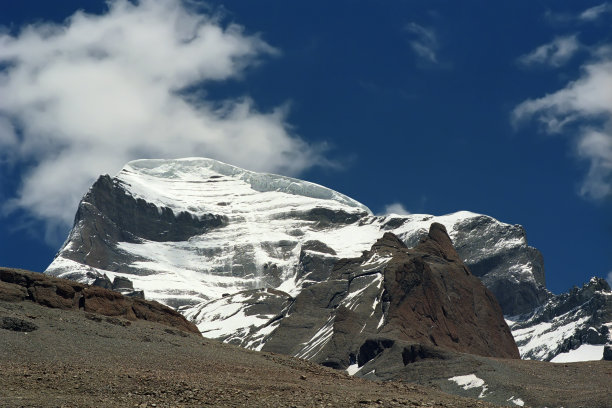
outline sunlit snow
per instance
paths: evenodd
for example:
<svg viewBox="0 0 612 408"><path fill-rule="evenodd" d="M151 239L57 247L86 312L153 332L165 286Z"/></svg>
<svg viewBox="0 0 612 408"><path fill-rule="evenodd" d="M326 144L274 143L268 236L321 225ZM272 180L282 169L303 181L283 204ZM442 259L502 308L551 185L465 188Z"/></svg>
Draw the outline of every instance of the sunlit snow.
<svg viewBox="0 0 612 408"><path fill-rule="evenodd" d="M347 367L346 371L349 375L353 376L354 375L361 369L358 365L358 363L355 363Z"/></svg>
<svg viewBox="0 0 612 408"><path fill-rule="evenodd" d="M125 189L127 194L157 206L159 213L165 207L177 214L185 212L195 219L212 214L227 219L227 224L180 242L119 242L115 250L126 254L126 259L134 259L123 272L96 269L71 260L63 255L75 250L71 236L77 238L82 224L75 225L67 242L46 272L54 275L67 276L91 283L86 272L105 274L112 280L116 275L131 279L135 290L143 290L147 299L175 305L187 305L179 310L192 318L206 336L229 336L230 327L239 337L249 335L252 347L262 347L252 336L273 329L275 325L266 325L267 316L242 318L242 311L222 302L222 296L246 290L270 287L282 290L292 296L298 296L309 276L299 276L300 256L304 242L319 241L334 251L336 255L317 253L319 257L343 258L358 257L388 230L407 242L415 242L426 233L433 222L443 223L452 239L456 238L458 225L485 216L465 211L436 217L425 214L377 217L364 205L340 193L316 184L288 177L252 172L210 159L189 158L173 160L138 160L127 164L115 177L115 181ZM325 224L302 215L321 209L362 217L357 222ZM344 303L349 308L359 307L358 295L374 285L380 290L383 276L379 275L352 286ZM499 236L475 253L477 257L485 257L500 249L526 244L523 239L509 239ZM331 337L331 326L325 325L303 351L309 355L318 350ZM363 272L375 272L383 268L389 258L376 254L362 264ZM264 268L275 267L278 277L270 280ZM519 266L516 273L530 274L530 265ZM377 296L370 305L373 314L381 300ZM389 228L387 222L396 220L397 227ZM379 328L384 322L384 316L380 317ZM508 225L494 221L494 225L504 226ZM127 273L137 269L139 274Z"/></svg>
<svg viewBox="0 0 612 408"><path fill-rule="evenodd" d="M570 350L569 352L561 353L556 356L550 361L554 363L563 363L572 362L589 361L602 360L603 357L604 345L599 345L583 344L575 350Z"/></svg>
<svg viewBox="0 0 612 408"><path fill-rule="evenodd" d="M520 398L516 398L513 396L506 400L518 406L524 406L524 401Z"/></svg>
<svg viewBox="0 0 612 408"><path fill-rule="evenodd" d="M482 388L478 398L484 398L488 388L484 380L481 379L474 374L468 374L470 375L457 376L449 378L448 380L454 382L465 390L476 388Z"/></svg>

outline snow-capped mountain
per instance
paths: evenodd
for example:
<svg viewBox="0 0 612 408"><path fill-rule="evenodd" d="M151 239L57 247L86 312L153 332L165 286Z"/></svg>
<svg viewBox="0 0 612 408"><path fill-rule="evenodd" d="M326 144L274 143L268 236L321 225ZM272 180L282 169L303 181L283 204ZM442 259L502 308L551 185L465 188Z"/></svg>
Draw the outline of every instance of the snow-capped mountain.
<svg viewBox="0 0 612 408"><path fill-rule="evenodd" d="M252 172L209 159L183 159L179 160L140 160L128 163L114 179L103 175L84 197L79 207L74 226L66 242L46 273L81 280L91 280L96 273L107 274L111 280L116 276L125 276L133 281L135 289L145 291L146 297L177 307L221 298L223 294L258 288L274 288L296 296L302 287L325 277L317 275L323 264L330 266L338 259L358 256L387 231L395 233L409 246L414 245L434 221L445 225L458 250L470 268L494 291L506 313L527 311L546 300L542 259L538 251L528 246L523 228L501 223L490 217L468 212L460 212L444 216L418 215L376 217L366 206L330 189L308 182L287 177ZM506 292L516 293L518 288L522 296L508 296Z"/></svg>
<svg viewBox="0 0 612 408"><path fill-rule="evenodd" d="M427 235L432 222L444 225L461 259L497 298L506 316L527 315L545 304L552 295L546 290L543 261L539 251L529 246L522 226L502 223L489 216L464 211L442 216L420 214L376 216L364 205L340 193L316 184L288 177L252 172L210 159L189 158L174 160L139 160L128 163L115 177L101 176L81 200L72 232L45 273L89 283L105 275L110 279L128 278L136 291L144 291L145 297L177 308L196 323L204 335L259 349L263 348L268 335L278 327L285 311L303 291L329 278L332 269L341 259L361 257L386 232L392 232L411 248Z"/></svg>
<svg viewBox="0 0 612 408"><path fill-rule="evenodd" d="M511 328L520 351L522 358L558 362L566 362L592 360L601 360L606 346L612 344L612 292L609 285L604 279L593 278L581 288L575 287L567 293L552 297L543 305L537 308L531 313L506 319Z"/></svg>

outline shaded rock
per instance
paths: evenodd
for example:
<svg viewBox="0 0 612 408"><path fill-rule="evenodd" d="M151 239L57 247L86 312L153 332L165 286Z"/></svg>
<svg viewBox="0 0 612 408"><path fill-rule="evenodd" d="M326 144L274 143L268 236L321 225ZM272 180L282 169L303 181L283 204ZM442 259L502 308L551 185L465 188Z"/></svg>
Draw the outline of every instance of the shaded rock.
<svg viewBox="0 0 612 408"><path fill-rule="evenodd" d="M612 361L612 345L608 344L609 345L605 345L603 353L603 360L610 361Z"/></svg>
<svg viewBox="0 0 612 408"><path fill-rule="evenodd" d="M134 290L136 291L132 291L124 293L123 294L124 296L129 297L137 298L141 299L145 299L144 291L142 290Z"/></svg>
<svg viewBox="0 0 612 408"><path fill-rule="evenodd" d="M336 251L331 248L324 243L320 241L314 240L310 240L302 244L302 251L313 251L321 253L324 253L332 255L336 255Z"/></svg>
<svg viewBox="0 0 612 408"><path fill-rule="evenodd" d="M119 276L116 276L113 281L112 284L112 289L115 290L127 289L128 290L134 290L133 284L131 280L127 278Z"/></svg>
<svg viewBox="0 0 612 408"><path fill-rule="evenodd" d="M446 353L439 348L424 345L420 344L412 344L412 345L405 347L402 352L402 360L405 365L411 364L423 360L444 360L450 358L448 353Z"/></svg>
<svg viewBox="0 0 612 408"><path fill-rule="evenodd" d="M505 315L517 315L523 313L529 313L546 302L553 295L545 288L545 273L543 257L537 249L527 245L525 229L521 226L501 223L488 216L480 215L462 221L454 226L456 232L453 237L453 244L459 254L474 275L481 279L487 288L493 292Z"/></svg>
<svg viewBox="0 0 612 408"><path fill-rule="evenodd" d="M139 273L127 266L127 254L116 247L118 242L138 242L142 239L161 242L170 241L181 241L227 224L227 219L222 216L210 214L197 217L185 212L176 214L169 208L160 208L139 198L135 198L129 194L122 184L106 175L99 177L82 200L75 215L75 225L79 225L79 231L71 234L70 239L73 243L70 250L62 253L66 258L102 269L132 273ZM108 289L112 287L102 286Z"/></svg>
<svg viewBox="0 0 612 408"><path fill-rule="evenodd" d="M368 339L363 343L359 349L357 357L357 362L359 366L362 366L380 354L386 349L390 348L395 344L395 340L384 338L380 338L376 339Z"/></svg>
<svg viewBox="0 0 612 408"><path fill-rule="evenodd" d="M11 317L2 317L0 320L0 329L10 330L20 332L31 332L39 328L33 323L17 318Z"/></svg>
<svg viewBox="0 0 612 408"><path fill-rule="evenodd" d="M111 290L113 289L113 284L110 280L106 274L104 274L104 275L96 277L92 284L92 286L96 286Z"/></svg>

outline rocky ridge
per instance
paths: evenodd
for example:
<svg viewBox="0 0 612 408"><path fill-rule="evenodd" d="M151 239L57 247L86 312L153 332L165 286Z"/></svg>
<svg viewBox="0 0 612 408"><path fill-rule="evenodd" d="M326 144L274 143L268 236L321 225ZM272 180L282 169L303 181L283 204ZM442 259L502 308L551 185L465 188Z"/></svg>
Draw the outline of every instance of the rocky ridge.
<svg viewBox="0 0 612 408"><path fill-rule="evenodd" d="M11 302L30 301L50 308L82 310L86 312L117 318L123 318L130 321L143 320L160 323L190 333L199 333L197 327L174 310L156 302L142 299L126 297L117 292L109 290L96 286L91 286L68 280L47 276L43 274L16 269L0 267L0 301Z"/></svg>
<svg viewBox="0 0 612 408"><path fill-rule="evenodd" d="M387 349L400 350L397 356L404 366L417 359L423 350L440 348L446 350L509 358L519 358L518 350L502 315L501 309L492 295L477 278L472 275L457 255L442 224L432 224L429 234L413 249L409 249L393 234L387 233L359 258L342 260L336 264L329 279L313 285L302 291L282 313L277 327L266 340L262 350L282 353L308 359L338 369L349 369L353 374L362 370L369 371L376 369L376 357Z"/></svg>
<svg viewBox="0 0 612 408"><path fill-rule="evenodd" d="M279 325L283 310L309 288L327 281L335 265L342 260L358 257L387 232L394 233L407 247L413 247L427 234L432 223L443 224L460 258L497 298L506 316L520 316L509 322L520 331L527 327L529 316L554 297L546 290L543 260L538 250L527 245L525 230L521 226L502 223L488 216L464 211L437 217L421 214L376 216L364 205L328 188L293 178L252 172L209 159L191 158L174 160L140 160L128 163L116 177L102 176L82 199L70 236L45 273L90 283L107 275L109 282L123 277L133 282L135 291L144 291L145 296L175 308L192 320L205 335L256 349L263 348L270 333Z"/></svg>
<svg viewBox="0 0 612 408"><path fill-rule="evenodd" d="M612 291L605 279L593 278L581 288L575 287L568 292L553 297L543 305L537 308L531 313L507 318L523 358L536 360L565 362L566 361L580 361L579 353L588 354L588 359L601 359L604 355L604 349L612 349ZM612 354L607 359L612 361Z"/></svg>

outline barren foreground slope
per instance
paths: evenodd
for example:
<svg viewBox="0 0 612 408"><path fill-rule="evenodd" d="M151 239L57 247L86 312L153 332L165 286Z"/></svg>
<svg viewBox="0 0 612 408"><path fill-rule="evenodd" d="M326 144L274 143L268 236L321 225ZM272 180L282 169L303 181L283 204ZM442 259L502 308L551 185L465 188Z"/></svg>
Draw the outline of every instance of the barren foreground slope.
<svg viewBox="0 0 612 408"><path fill-rule="evenodd" d="M344 372L283 355L251 351L204 338L180 315L154 302L127 299L117 293L14 269L0 268L0 407L239 407L243 406L256 407L492 407L491 402L507 406L611 408L612 362L606 361L565 364L490 358L424 347L416 351L414 362L406 362L393 347L380 352L374 359L375 370L367 364L361 367L366 379L351 377ZM482 384L464 390L448 378L457 377L477 377Z"/></svg>
<svg viewBox="0 0 612 408"><path fill-rule="evenodd" d="M51 309L26 301L16 303L0 302L0 362L0 407L195 407L206 406L229 407L253 406L258 407L358 407L398 406L411 407L491 407L487 403L449 395L421 386L398 382L376 382L350 377L344 373L286 356L255 352L209 340L170 327L144 321L133 321L78 311Z"/></svg>

